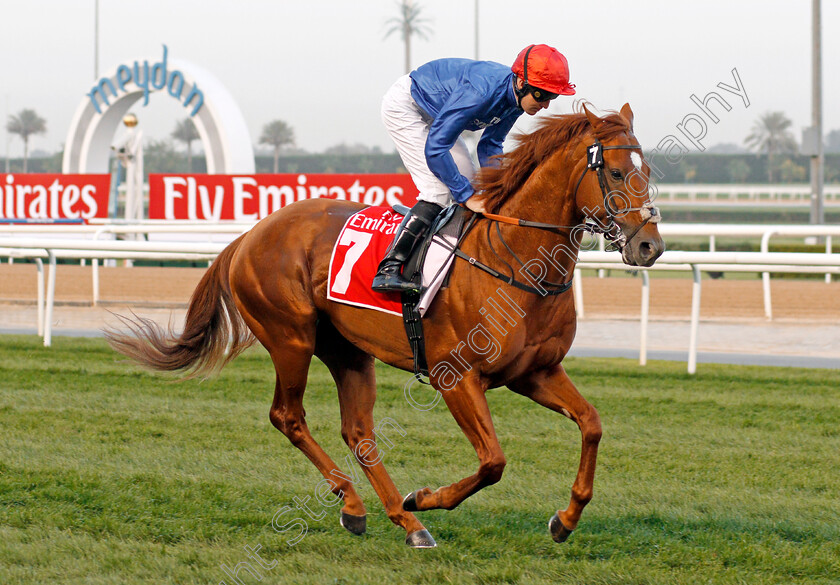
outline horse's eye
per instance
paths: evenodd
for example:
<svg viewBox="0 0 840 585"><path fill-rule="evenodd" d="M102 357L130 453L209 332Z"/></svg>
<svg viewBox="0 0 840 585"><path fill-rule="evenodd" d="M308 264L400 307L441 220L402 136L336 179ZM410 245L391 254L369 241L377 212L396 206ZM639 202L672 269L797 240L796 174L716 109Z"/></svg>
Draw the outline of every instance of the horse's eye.
<svg viewBox="0 0 840 585"><path fill-rule="evenodd" d="M623 177L620 171L616 169L611 169L610 173L611 173L612 178L619 180Z"/></svg>

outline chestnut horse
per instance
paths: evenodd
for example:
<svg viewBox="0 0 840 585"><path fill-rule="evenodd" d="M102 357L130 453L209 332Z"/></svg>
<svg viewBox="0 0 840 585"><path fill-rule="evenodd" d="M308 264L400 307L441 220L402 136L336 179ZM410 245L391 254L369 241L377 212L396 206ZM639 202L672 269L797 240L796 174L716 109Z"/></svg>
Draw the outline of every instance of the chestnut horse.
<svg viewBox="0 0 840 585"><path fill-rule="evenodd" d="M582 435L581 457L568 508L555 512L548 525L555 541L562 543L577 526L583 509L591 498L601 426L598 411L581 396L561 365L571 346L577 326L572 293L565 290L573 273L580 235L571 228L593 221L617 244L627 265L651 266L665 248L655 223L657 212L648 198L649 170L633 132L633 114L627 103L619 112L600 117L589 111L545 118L534 132L520 137L516 149L500 157L498 167L482 169L476 179L477 192L489 211L461 241L461 251L478 263L497 269L508 282L457 259L447 288L441 290L424 317L430 380L479 456L476 473L439 489L422 488L403 498L382 463L374 442L375 358L400 369L413 371L413 357L400 316L328 301L328 266L333 246L348 217L363 207L359 203L322 199L304 201L279 209L229 245L209 268L192 295L183 332L179 336L143 319L126 320L130 331L107 333L114 349L153 369L202 374L224 365L256 339L268 350L276 371L276 389L269 416L272 424L309 458L343 501L339 522L356 535L365 531L366 509L353 484L309 433L302 402L312 355L326 363L337 385L342 435L383 504L390 520L405 529L410 547L432 547L436 543L412 511L454 508L479 490L500 480L506 461L495 432L485 395L488 389L503 386L575 421ZM480 323L499 342L492 356L477 342L476 327ZM492 297L503 311L492 314L481 306ZM510 217L525 221L512 226Z"/></svg>

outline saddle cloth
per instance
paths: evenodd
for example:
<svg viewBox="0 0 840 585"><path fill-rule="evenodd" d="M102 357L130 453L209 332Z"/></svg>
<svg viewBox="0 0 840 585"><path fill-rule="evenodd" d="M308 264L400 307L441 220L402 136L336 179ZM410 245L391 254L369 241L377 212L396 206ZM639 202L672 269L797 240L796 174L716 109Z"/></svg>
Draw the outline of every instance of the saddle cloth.
<svg viewBox="0 0 840 585"><path fill-rule="evenodd" d="M333 249L329 269L327 297L333 301L402 316L401 293L381 293L371 290L371 284L380 263L387 251L404 216L389 207L368 207L351 216L344 225ZM426 255L422 273L423 293L417 309L423 315L443 282L452 264L454 257L451 253L457 240L457 229L447 229L452 221L434 236Z"/></svg>

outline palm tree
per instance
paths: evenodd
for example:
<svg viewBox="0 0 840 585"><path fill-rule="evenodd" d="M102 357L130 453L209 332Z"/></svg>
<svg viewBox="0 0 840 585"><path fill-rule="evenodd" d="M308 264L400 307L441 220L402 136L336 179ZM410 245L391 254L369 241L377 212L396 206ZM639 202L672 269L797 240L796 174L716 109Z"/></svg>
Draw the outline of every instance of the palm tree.
<svg viewBox="0 0 840 585"><path fill-rule="evenodd" d="M797 143L790 129L792 122L782 111L764 113L754 124L751 132L745 140L745 144L760 152L767 152L768 181L772 184L775 167L774 160L775 154L786 153L795 153L797 149Z"/></svg>
<svg viewBox="0 0 840 585"><path fill-rule="evenodd" d="M399 32L404 42L405 50L405 73L411 72L411 37L415 35L423 39L428 39L428 34L432 30L427 26L428 20L420 16L421 8L412 0L399 0L398 5L400 16L389 19L385 24L391 26L386 33L384 38L388 38L393 32Z"/></svg>
<svg viewBox="0 0 840 585"><path fill-rule="evenodd" d="M23 173L27 172L28 150L29 137L32 135L43 134L46 132L46 121L38 115L34 110L28 109L24 109L16 115L10 115L6 128L9 133L13 134L17 134L22 138L24 145Z"/></svg>
<svg viewBox="0 0 840 585"><path fill-rule="evenodd" d="M262 134L259 140L259 144L267 144L273 146L274 152L274 163L273 172L278 174L280 149L284 145L293 145L295 141L293 129L285 122L281 120L276 120L266 124L263 128Z"/></svg>
<svg viewBox="0 0 840 585"><path fill-rule="evenodd" d="M171 133L171 137L175 140L186 144L187 152L188 172L192 173L192 160L191 145L192 141L199 139L200 136L191 118L186 118L176 124L175 130Z"/></svg>

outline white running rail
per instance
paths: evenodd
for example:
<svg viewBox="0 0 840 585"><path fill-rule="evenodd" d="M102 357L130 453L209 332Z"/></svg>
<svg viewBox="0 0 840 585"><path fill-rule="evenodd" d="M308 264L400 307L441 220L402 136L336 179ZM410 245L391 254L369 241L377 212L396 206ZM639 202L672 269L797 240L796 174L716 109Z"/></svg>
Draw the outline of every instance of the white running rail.
<svg viewBox="0 0 840 585"><path fill-rule="evenodd" d="M35 258L38 266L38 329L48 347L51 343L52 321L55 293L55 267L57 258L97 259L211 260L227 246L227 242L185 242L44 237L43 232L59 231L66 234L107 235L118 233L163 233L208 234L217 233L238 234L250 228L252 224L193 224L174 225L150 224L94 226L1 226L0 233L14 232L12 236L0 237L0 256ZM737 226L698 224L662 224L659 231L664 235L761 235L763 252L692 252L666 251L654 266L643 270L641 364L646 361L649 284L647 272L654 270L676 270L691 271L694 279L691 313L691 330L688 372L696 372L696 347L702 271L754 272L765 274L765 310L770 318L769 273L823 273L829 276L840 274L840 254L831 254L830 239L826 247L827 253L790 253L768 252L770 238L776 236L840 236L840 226ZM629 270L616 252L582 251L577 268ZM578 277L575 286L575 300L579 317L584 315L582 286ZM42 259L49 259L49 268L45 294ZM95 279L94 303L98 300L98 281Z"/></svg>

